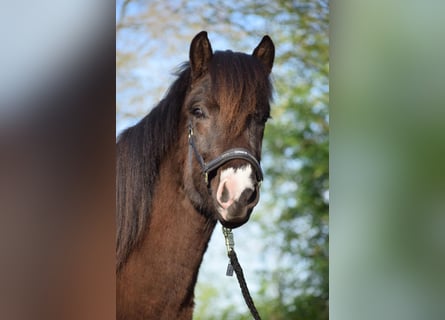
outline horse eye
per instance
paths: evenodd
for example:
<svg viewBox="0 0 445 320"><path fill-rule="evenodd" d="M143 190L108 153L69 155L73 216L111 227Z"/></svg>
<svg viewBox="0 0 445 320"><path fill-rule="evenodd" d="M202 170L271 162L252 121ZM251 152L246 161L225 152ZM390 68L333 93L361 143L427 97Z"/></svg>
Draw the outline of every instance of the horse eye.
<svg viewBox="0 0 445 320"><path fill-rule="evenodd" d="M256 114L255 113L254 117L253 117L258 124L262 124L264 125L267 121L267 120L271 118L269 114L264 115Z"/></svg>
<svg viewBox="0 0 445 320"><path fill-rule="evenodd" d="M204 113L201 108L196 107L194 108L193 108L191 112L193 116L197 117L198 118L202 118L204 117Z"/></svg>

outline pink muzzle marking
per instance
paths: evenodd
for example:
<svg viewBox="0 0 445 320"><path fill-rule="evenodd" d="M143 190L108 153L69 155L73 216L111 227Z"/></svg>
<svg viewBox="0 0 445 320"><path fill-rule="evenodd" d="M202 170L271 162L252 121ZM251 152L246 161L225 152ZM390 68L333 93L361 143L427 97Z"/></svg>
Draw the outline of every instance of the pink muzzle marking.
<svg viewBox="0 0 445 320"><path fill-rule="evenodd" d="M217 189L216 198L218 203L220 207L220 212L224 218L227 216L227 209L236 201L238 201L243 191L247 189L254 190L254 183L251 176L252 172L252 168L249 163L248 165L242 167L237 169L231 168L224 169L221 173L220 178L220 182Z"/></svg>

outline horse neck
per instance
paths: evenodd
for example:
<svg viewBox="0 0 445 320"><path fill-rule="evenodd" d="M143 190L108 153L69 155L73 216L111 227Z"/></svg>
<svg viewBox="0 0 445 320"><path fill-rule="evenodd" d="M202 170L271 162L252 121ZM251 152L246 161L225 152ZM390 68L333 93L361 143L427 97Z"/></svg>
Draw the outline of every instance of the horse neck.
<svg viewBox="0 0 445 320"><path fill-rule="evenodd" d="M165 160L161 166L159 180L154 193L154 200L150 216L150 220L146 234L139 248L133 252L120 274L118 281L118 314L126 314L128 318L185 319L192 319L194 290L200 265L209 240L216 222L205 217L197 212L192 205L183 190L180 183L182 176L174 162L175 157L171 157L171 161Z"/></svg>

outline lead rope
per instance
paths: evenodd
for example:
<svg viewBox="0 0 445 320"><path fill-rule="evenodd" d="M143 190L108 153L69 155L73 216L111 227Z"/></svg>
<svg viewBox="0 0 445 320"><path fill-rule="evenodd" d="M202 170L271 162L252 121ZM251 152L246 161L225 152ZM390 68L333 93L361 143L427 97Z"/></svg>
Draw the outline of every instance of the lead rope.
<svg viewBox="0 0 445 320"><path fill-rule="evenodd" d="M235 271L244 299L252 315L255 320L261 320L261 319L252 299L245 280L242 269L240 265L235 251L234 250L234 240L232 230L223 226L222 228L225 239L226 249L227 247L227 253L230 260L227 268L226 275L228 276L232 276L234 271Z"/></svg>

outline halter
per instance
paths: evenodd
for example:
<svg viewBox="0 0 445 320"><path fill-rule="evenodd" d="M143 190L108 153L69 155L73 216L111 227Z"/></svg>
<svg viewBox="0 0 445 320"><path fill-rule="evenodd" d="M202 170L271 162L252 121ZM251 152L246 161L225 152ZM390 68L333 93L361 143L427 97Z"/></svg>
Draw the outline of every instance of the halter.
<svg viewBox="0 0 445 320"><path fill-rule="evenodd" d="M190 121L189 126L188 139L189 143L193 150L196 158L201 167L205 182L208 186L208 173L213 171L221 166L225 163L231 160L236 159L242 159L248 161L254 167L256 175L257 182L260 183L263 179L263 175L261 167L259 162L247 149L241 148L233 148L223 152L223 153L214 159L206 163L201 155L198 151L195 143L193 127Z"/></svg>

